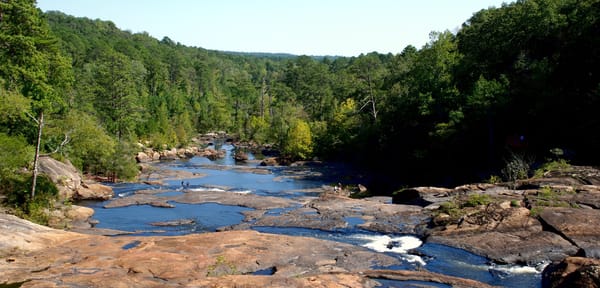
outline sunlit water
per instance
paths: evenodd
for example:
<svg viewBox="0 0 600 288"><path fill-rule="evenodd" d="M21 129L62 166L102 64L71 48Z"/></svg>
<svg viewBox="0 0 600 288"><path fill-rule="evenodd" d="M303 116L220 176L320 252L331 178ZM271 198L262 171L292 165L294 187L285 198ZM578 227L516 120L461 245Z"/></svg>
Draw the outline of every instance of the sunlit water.
<svg viewBox="0 0 600 288"><path fill-rule="evenodd" d="M385 269L416 269L422 266L429 271L481 281L491 285L509 287L541 287L541 274L533 267L506 266L492 265L487 259L462 250L438 244L424 243L418 238L412 235L385 235L359 229L355 226L364 222L359 217L345 217L348 228L329 231L301 228L257 227L253 228L259 232L311 237L356 245L399 258L403 264L391 267L373 267ZM243 168L256 167L257 163L240 165L232 158L232 145L223 145L218 147L227 151L226 157L215 161L202 157L195 157L188 160L164 162L157 165L176 170L183 170L207 175L204 177L180 180L166 181L166 186L159 187L144 184L124 183L112 185L116 197L126 197L140 190L161 188L161 192L153 195L160 197L169 197L181 195L183 187L191 191L201 192L207 190L219 191L223 193L253 193L259 195L290 198L318 196L313 192L302 191L336 183L335 173L324 168L266 167L260 169L268 169L268 174L253 173ZM140 236L153 235L183 235L193 233L214 232L219 228L241 223L244 217L241 213L252 209L213 203L193 204L170 202L175 208L160 208L147 205L141 205L107 209L102 207L111 200L104 202L87 201L80 204L93 208L95 213L93 218L100 222L95 227L128 231ZM418 287L424 283L432 287L449 287L444 285L414 281L406 282L381 280L383 287ZM306 179L287 177L300 169L307 169L319 176ZM297 207L272 209L265 214L272 215L283 213ZM186 220L182 225L155 225L159 222L179 221ZM256 272L268 276L272 271L268 269ZM131 248L138 244L131 242L124 249Z"/></svg>

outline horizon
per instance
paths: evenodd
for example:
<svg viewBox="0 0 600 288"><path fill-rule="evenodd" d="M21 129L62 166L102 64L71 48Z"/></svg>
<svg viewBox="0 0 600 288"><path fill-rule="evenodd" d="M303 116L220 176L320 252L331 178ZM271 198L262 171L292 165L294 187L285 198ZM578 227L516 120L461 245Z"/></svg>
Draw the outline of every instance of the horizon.
<svg viewBox="0 0 600 288"><path fill-rule="evenodd" d="M89 0L85 1L71 0L38 0L37 7L44 11L58 11L72 16L113 22L119 29L133 33L146 33L159 40L165 37L186 46L218 51L240 53L258 53L342 57L352 57L375 52L382 54L397 54L410 45L420 49L429 42L430 33L448 31L456 33L465 21L478 11L514 2L497 0L459 1L431 0L406 3L402 1L386 0L369 1L351 0L333 0L320 2L316 0L292 1L259 0L253 1L231 0L212 2L185 0L166 2L155 0Z"/></svg>

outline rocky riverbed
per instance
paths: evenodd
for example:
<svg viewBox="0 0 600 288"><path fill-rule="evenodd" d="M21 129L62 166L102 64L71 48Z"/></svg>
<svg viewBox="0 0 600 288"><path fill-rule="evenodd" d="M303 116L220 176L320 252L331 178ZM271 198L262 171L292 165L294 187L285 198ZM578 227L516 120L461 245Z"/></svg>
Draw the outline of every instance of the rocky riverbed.
<svg viewBox="0 0 600 288"><path fill-rule="evenodd" d="M219 232L177 236L131 236L109 237L101 235L125 235L131 232L96 229L81 219L91 217L88 209L73 206L65 215L78 220L78 225L65 227L76 233L39 226L6 214L0 214L0 283L22 283L22 287L98 287L112 286L135 287L162 286L221 287L240 282L252 286L331 287L374 287L379 279L413 280L451 284L460 287L487 287L486 283L430 272L424 267L414 270L383 270L375 268L402 265L402 260L358 246L313 238L269 234L248 230L258 227L303 228L334 232L352 226L360 230L393 235L415 235L425 243L440 244L463 249L486 257L495 265L509 264L524 265L544 273L543 285L551 287L571 287L582 284L586 287L598 287L600 271L600 173L591 167L572 167L567 171L559 171L516 183L472 184L451 189L435 187L415 187L397 191L393 197L351 198L349 188L339 190L329 186L307 189L311 196L279 197L234 191L229 187L222 186L200 190L183 186L170 194L168 188L142 189L107 202L106 209L136 205L147 205L169 209L186 204L212 203L253 208L243 212L244 219L241 223L217 228ZM164 181L202 177L206 175L153 167L145 170L151 174L142 180L160 186ZM190 224L194 219L177 219L170 221L153 223L158 227ZM222 167L225 169L243 169L247 173L266 174L263 168ZM76 189L84 185L63 177L61 181ZM294 179L319 176L312 173L293 173ZM94 187L94 182L85 185L105 192L105 187ZM386 249L393 250L395 244L391 242ZM423 256L419 251L406 251Z"/></svg>
<svg viewBox="0 0 600 288"><path fill-rule="evenodd" d="M396 258L377 253L357 246L312 238L265 234L250 230L197 234L167 237L111 237L82 234L53 229L31 223L10 215L0 214L0 259L0 283L14 283L24 287L232 287L242 283L247 287L278 287L284 285L288 287L376 287L378 278L429 281L467 287L490 287L480 282L423 271L404 271L372 270L373 266L387 266L399 264Z"/></svg>

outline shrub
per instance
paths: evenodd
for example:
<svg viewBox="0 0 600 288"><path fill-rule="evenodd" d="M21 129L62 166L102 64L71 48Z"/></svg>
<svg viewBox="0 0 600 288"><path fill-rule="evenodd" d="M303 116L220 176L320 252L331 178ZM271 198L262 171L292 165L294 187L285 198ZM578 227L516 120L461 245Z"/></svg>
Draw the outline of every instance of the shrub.
<svg viewBox="0 0 600 288"><path fill-rule="evenodd" d="M207 273L208 278L209 277L216 277L226 275L232 275L239 274L239 273L236 266L232 263L227 260L224 255L218 255L216 258L215 263L211 265L209 265Z"/></svg>
<svg viewBox="0 0 600 288"><path fill-rule="evenodd" d="M293 123L288 132L284 147L282 149L286 156L292 159L308 159L312 154L313 149L312 138L310 127L307 123L301 120L297 120L297 121Z"/></svg>
<svg viewBox="0 0 600 288"><path fill-rule="evenodd" d="M48 218L47 211L53 208L58 196L58 190L54 183L45 175L38 176L36 187L36 195L34 199L30 199L31 177L24 177L21 175L3 181L4 187L10 187L11 191L7 195L6 202L7 206L13 209L15 214L20 217L42 225L48 225ZM5 182L10 180L10 183Z"/></svg>
<svg viewBox="0 0 600 288"><path fill-rule="evenodd" d="M491 203L492 202L490 196L485 194L471 194L467 200L460 206L465 207L476 207L482 205L487 205Z"/></svg>
<svg viewBox="0 0 600 288"><path fill-rule="evenodd" d="M534 162L523 154L510 153L510 158L506 161L506 165L501 171L503 176L506 181L514 182L518 180L525 179L528 177L531 164Z"/></svg>
<svg viewBox="0 0 600 288"><path fill-rule="evenodd" d="M539 214L543 211L543 207L535 207L530 210L530 216L535 218L539 216Z"/></svg>
<svg viewBox="0 0 600 288"><path fill-rule="evenodd" d="M568 170L571 166L567 161L563 159L558 159L560 160L556 160L548 162L542 165L540 168L536 169L534 173L534 177L543 177L545 173L552 171L561 171Z"/></svg>
<svg viewBox="0 0 600 288"><path fill-rule="evenodd" d="M487 181L487 183L493 184L497 184L502 182L502 178L499 176L495 175L491 175Z"/></svg>
<svg viewBox="0 0 600 288"><path fill-rule="evenodd" d="M458 218L463 215L462 214L460 207L456 204L457 203L453 201L451 202L445 202L441 204L438 211L441 213L444 213L449 215L453 218Z"/></svg>

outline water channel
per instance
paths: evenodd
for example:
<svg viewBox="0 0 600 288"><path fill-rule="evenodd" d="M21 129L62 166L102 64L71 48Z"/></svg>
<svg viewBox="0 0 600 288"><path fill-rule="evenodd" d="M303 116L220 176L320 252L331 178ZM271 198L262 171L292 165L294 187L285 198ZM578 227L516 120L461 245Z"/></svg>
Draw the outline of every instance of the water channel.
<svg viewBox="0 0 600 288"><path fill-rule="evenodd" d="M413 235L389 235L363 230L355 226L363 222L361 218L347 217L348 227L326 231L307 228L251 226L255 230L266 233L272 233L296 236L305 236L357 245L399 258L405 264L395 267L373 267L389 269L418 269L423 268L429 271L481 281L492 285L506 287L541 287L541 276L539 271L531 267L507 266L493 265L487 259L463 250L437 244L425 243ZM226 150L225 158L212 161L204 157L196 157L189 159L151 164L164 169L181 170L205 176L186 179L168 180L161 186L136 183L121 183L112 185L116 198L124 198L136 194L136 191L156 189L161 192L152 195L156 197L171 197L183 194L183 190L199 192L206 191L219 191L223 193L251 193L263 196L272 196L293 199L319 196L313 189L337 182L335 178L336 171L327 171L328 167L265 167L265 173L255 173L246 168L257 168L259 161L250 161L246 164L238 164L233 158L233 145L223 144L215 148ZM131 232L135 235L182 235L192 233L214 232L221 228L241 223L244 219L243 211L253 210L250 208L212 203L192 204L169 202L174 208L155 207L148 205L137 205L115 208L103 208L113 200L103 201L90 201L79 204L95 209L93 219L98 220L97 228L115 229ZM415 287L424 283L401 282L381 279L382 287ZM302 178L288 177L304 169L302 173L313 173L315 177ZM182 221L177 225L156 226L156 222ZM273 209L267 212L274 215L295 207ZM449 287L444 285L437 286L427 283L431 287ZM389 243L396 243L394 247L387 247Z"/></svg>

